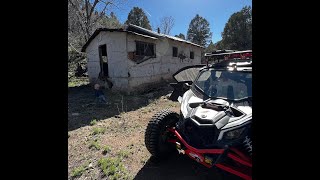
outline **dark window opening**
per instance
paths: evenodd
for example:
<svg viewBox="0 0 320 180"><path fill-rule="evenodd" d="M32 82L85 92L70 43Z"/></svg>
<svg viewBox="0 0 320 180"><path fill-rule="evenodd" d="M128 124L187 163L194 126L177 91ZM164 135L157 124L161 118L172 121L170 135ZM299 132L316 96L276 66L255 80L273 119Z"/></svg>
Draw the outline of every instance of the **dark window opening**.
<svg viewBox="0 0 320 180"><path fill-rule="evenodd" d="M136 41L136 55L141 56L150 56L155 57L155 45L152 43L148 43L144 42Z"/></svg>
<svg viewBox="0 0 320 180"><path fill-rule="evenodd" d="M173 47L173 57L178 57L178 48L177 47Z"/></svg>
<svg viewBox="0 0 320 180"><path fill-rule="evenodd" d="M101 50L101 56L107 56L107 48L105 43L104 45L102 45L100 46Z"/></svg>
<svg viewBox="0 0 320 180"><path fill-rule="evenodd" d="M190 59L194 59L194 52L192 50L190 53Z"/></svg>
<svg viewBox="0 0 320 180"><path fill-rule="evenodd" d="M108 63L107 48L106 44L99 46L99 50L100 66L100 75L99 73L100 78L107 77L109 77L108 70Z"/></svg>

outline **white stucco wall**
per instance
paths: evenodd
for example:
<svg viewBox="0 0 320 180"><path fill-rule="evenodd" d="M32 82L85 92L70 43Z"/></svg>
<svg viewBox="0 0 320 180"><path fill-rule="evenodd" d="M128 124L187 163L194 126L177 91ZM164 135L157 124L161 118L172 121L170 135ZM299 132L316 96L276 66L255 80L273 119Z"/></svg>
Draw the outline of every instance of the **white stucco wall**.
<svg viewBox="0 0 320 180"><path fill-rule="evenodd" d="M105 44L107 45L108 65L109 76L114 85L115 88L121 90L125 90L128 85L127 57L126 44L126 32L100 32L90 43L86 50L88 61L88 72L90 83L97 79L100 71L99 46Z"/></svg>
<svg viewBox="0 0 320 180"><path fill-rule="evenodd" d="M134 90L140 86L142 86L145 84L158 82L162 80L171 80L172 76L175 72L183 67L202 63L201 62L201 48L184 43L178 42L167 38L163 38L155 40L133 35L128 33L127 38L127 51L131 52L136 50L136 40L141 41L153 43L156 45L156 58L152 58L139 64L138 64L131 60L128 60L128 71L130 74L130 78L128 78L128 87L132 90ZM186 55L186 59L182 60L178 57L173 57L173 47L178 47L178 55L181 51ZM194 51L194 59L189 59L190 51Z"/></svg>
<svg viewBox="0 0 320 180"><path fill-rule="evenodd" d="M139 90L150 83L156 83L165 80L172 80L172 74L183 67L201 63L201 48L184 43L179 42L166 38L156 39L156 40L123 32L100 32L90 43L86 50L88 61L88 73L90 82L94 82L98 77L100 71L99 56L99 51L98 49L100 45L106 44L107 46L109 78L113 83L113 88L111 89L126 91L132 91ZM136 40L139 41L154 43L156 46L156 58L152 58L143 62L138 64L128 58L128 53L136 50ZM173 46L178 47L178 55L181 51L186 55L186 59L182 60L177 57L172 57ZM189 59L190 51L194 51L194 59Z"/></svg>

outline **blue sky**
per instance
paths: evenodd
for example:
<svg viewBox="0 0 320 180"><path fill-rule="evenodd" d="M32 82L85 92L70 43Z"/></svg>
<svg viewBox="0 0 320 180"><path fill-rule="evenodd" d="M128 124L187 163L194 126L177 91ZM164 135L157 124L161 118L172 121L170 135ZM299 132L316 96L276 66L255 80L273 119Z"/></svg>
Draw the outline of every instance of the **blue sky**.
<svg viewBox="0 0 320 180"><path fill-rule="evenodd" d="M221 39L221 34L223 30L226 23L231 15L235 12L240 11L243 7L247 5L252 6L252 0L127 0L123 5L119 5L119 8L114 8L113 10L116 15L121 23L123 23L126 21L128 14L133 7L137 6L143 9L147 15L150 22L150 24L154 31L160 24L160 19L165 16L171 16L175 19L175 23L170 33L173 36L182 33L186 35L190 21L198 14L208 20L210 24L210 29L213 34L212 37L213 42L215 43Z"/></svg>

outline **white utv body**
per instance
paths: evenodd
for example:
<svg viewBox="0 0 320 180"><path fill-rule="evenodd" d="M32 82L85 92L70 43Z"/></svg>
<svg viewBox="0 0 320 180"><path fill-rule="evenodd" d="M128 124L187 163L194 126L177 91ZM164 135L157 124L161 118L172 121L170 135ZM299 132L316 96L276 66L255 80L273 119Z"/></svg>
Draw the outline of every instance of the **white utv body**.
<svg viewBox="0 0 320 180"><path fill-rule="evenodd" d="M166 109L155 114L150 121L146 130L145 137L145 143L147 148L152 155L156 157L165 157L175 149L180 153L185 154L207 167L210 168L214 166L236 175L245 179L251 179L252 155L251 127L252 121L252 72L251 59L247 60L232 60L224 61L211 65L199 65L186 67L181 69L173 75L174 79L178 82L170 84L174 89L170 99L181 103L180 114Z"/></svg>

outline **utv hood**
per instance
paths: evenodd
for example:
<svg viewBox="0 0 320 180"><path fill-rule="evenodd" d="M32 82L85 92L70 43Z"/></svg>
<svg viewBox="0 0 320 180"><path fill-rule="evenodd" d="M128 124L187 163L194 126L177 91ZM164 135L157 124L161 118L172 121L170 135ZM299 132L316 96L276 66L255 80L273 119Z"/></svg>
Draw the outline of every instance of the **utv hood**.
<svg viewBox="0 0 320 180"><path fill-rule="evenodd" d="M223 110L218 110L210 108L204 107L200 105L195 108L192 108L188 105L191 103L198 103L203 102L203 100L195 96L194 95L191 90L188 90L184 95L182 99L184 100L181 103L181 111L185 119L186 118L190 118L196 125L200 127L209 126L215 126L219 129L220 129L229 123L232 122L236 121L242 118L247 115L252 113L252 108L246 102L240 103L233 103L230 105L233 109L233 110L238 112L239 113L235 116ZM223 105L230 106L228 102L222 99L218 99L210 101L219 105Z"/></svg>

